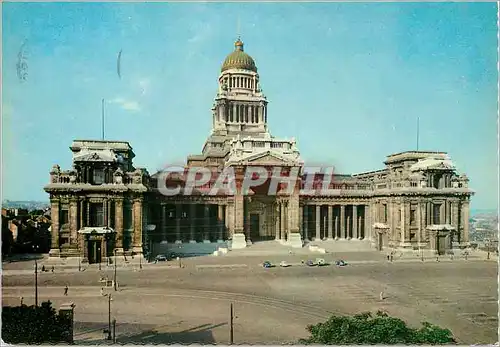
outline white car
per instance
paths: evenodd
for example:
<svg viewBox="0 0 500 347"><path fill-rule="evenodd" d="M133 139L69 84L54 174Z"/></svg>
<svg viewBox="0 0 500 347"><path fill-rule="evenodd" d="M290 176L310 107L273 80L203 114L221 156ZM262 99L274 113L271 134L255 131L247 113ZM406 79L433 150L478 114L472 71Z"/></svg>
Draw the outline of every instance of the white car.
<svg viewBox="0 0 500 347"><path fill-rule="evenodd" d="M291 265L289 264L285 261L281 261L280 263L280 267L288 267Z"/></svg>

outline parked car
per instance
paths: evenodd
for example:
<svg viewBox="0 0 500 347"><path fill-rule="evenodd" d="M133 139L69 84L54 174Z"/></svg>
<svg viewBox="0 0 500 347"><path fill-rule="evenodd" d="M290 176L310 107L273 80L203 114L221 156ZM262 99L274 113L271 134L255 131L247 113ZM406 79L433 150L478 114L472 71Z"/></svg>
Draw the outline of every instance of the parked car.
<svg viewBox="0 0 500 347"><path fill-rule="evenodd" d="M316 259L316 262L318 266L326 266L328 265L324 259L320 258Z"/></svg>
<svg viewBox="0 0 500 347"><path fill-rule="evenodd" d="M266 261L263 263L263 267L266 268L271 268L272 266L272 264L268 261Z"/></svg>
<svg viewBox="0 0 500 347"><path fill-rule="evenodd" d="M307 266L316 266L317 264L312 260L307 260L306 263Z"/></svg>
<svg viewBox="0 0 500 347"><path fill-rule="evenodd" d="M337 266L345 266L349 264L343 260L337 260L336 263Z"/></svg>
<svg viewBox="0 0 500 347"><path fill-rule="evenodd" d="M285 261L281 261L280 263L280 267L288 267L292 265L289 264Z"/></svg>
<svg viewBox="0 0 500 347"><path fill-rule="evenodd" d="M163 261L167 261L167 257L164 255L157 255L155 258L155 262Z"/></svg>

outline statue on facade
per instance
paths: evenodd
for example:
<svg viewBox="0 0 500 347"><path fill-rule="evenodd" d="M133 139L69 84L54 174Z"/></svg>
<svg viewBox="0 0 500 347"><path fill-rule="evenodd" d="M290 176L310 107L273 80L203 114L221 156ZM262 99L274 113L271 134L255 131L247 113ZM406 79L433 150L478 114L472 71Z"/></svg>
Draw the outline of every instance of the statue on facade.
<svg viewBox="0 0 500 347"><path fill-rule="evenodd" d="M56 164L57 165L53 165L52 170L51 168L50 174L51 180L50 178L50 183L58 183L60 174L60 166Z"/></svg>
<svg viewBox="0 0 500 347"><path fill-rule="evenodd" d="M113 176L113 182L116 184L122 184L123 180L123 172L120 167L118 169L114 171Z"/></svg>

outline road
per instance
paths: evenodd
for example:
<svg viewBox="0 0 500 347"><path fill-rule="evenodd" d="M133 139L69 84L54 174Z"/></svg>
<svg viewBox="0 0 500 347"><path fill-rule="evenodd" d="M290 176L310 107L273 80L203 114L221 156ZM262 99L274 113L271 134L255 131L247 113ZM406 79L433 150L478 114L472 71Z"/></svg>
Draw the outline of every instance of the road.
<svg viewBox="0 0 500 347"><path fill-rule="evenodd" d="M341 268L333 266L317 268L299 267L263 269L256 257L234 257L221 259L200 257L187 260L182 264L186 267L148 265L141 270L137 267L119 270L117 274L120 291L113 293L112 316L116 317L118 341L125 343L229 343L229 305L233 302L237 317L235 321L235 343L292 343L307 335L305 328L307 324L323 321L332 313L349 314L382 309L417 327L423 320L449 328L462 343L492 343L497 341L497 263L484 261L466 262L354 262L349 266ZM65 302L75 302L75 337L78 343L97 343L103 339L102 329L108 326L107 299L101 296L99 278L113 275L113 267L99 272L95 267L82 272L66 272L44 273L39 275L39 301L50 299L57 306ZM26 304L33 302L34 274L4 274L2 280L4 305L17 305L22 295ZM67 283L70 289L67 298L63 294L63 288ZM387 299L380 301L379 292L383 292Z"/></svg>

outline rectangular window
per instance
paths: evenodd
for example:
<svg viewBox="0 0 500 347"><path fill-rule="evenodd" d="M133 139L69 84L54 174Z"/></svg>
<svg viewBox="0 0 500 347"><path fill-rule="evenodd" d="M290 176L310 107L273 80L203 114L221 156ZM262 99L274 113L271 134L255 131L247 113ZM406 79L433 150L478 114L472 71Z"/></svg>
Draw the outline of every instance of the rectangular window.
<svg viewBox="0 0 500 347"><path fill-rule="evenodd" d="M105 183L104 170L102 169L94 168L93 171L93 184L95 184L97 185Z"/></svg>
<svg viewBox="0 0 500 347"><path fill-rule="evenodd" d="M440 211L441 205L439 204L433 204L433 221L432 219L433 224L441 224L440 221Z"/></svg>
<svg viewBox="0 0 500 347"><path fill-rule="evenodd" d="M382 222L387 223L388 217L388 213L387 204L385 204L383 205L384 211L384 221Z"/></svg>
<svg viewBox="0 0 500 347"><path fill-rule="evenodd" d="M90 206L90 222L92 227L101 227L105 226L104 223L103 203L91 203Z"/></svg>
<svg viewBox="0 0 500 347"><path fill-rule="evenodd" d="M124 206L123 210L124 228L125 230L133 228L132 227L132 223L133 219L132 214L132 205L129 203L125 203Z"/></svg>
<svg viewBox="0 0 500 347"><path fill-rule="evenodd" d="M416 220L416 210L410 210L410 224L414 224Z"/></svg>

